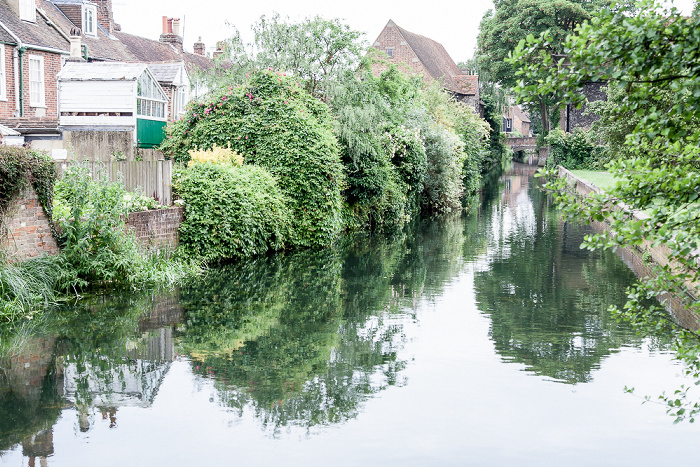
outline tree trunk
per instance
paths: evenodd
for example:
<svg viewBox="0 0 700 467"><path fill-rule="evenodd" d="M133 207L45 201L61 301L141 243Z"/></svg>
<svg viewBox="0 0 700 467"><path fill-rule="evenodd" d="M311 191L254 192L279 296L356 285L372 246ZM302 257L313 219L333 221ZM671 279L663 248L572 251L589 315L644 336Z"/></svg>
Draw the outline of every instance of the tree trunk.
<svg viewBox="0 0 700 467"><path fill-rule="evenodd" d="M544 137L549 133L550 129L548 110L547 106L543 98L540 98L540 107L542 122L543 132Z"/></svg>

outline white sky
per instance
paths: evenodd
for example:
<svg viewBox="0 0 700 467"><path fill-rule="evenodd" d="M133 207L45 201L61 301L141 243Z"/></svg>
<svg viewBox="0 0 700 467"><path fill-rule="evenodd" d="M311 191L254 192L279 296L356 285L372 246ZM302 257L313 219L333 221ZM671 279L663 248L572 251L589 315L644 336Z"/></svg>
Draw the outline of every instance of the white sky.
<svg viewBox="0 0 700 467"><path fill-rule="evenodd" d="M375 40L389 19L405 29L430 38L442 44L457 63L473 56L480 21L484 13L493 7L492 0L354 0L341 2L334 0L246 0L242 1L206 0L113 0L114 19L125 32L157 40L162 31L162 16L180 18L184 23L184 45L186 50L191 52L193 43L201 36L209 51L213 50L216 42L232 36L232 30L226 23L235 24L246 42L252 41L251 27L263 14L269 16L274 12L297 20L318 15L326 19L340 18L352 28L365 33L364 39L370 44ZM692 9L692 0L675 0L674 4L688 14Z"/></svg>

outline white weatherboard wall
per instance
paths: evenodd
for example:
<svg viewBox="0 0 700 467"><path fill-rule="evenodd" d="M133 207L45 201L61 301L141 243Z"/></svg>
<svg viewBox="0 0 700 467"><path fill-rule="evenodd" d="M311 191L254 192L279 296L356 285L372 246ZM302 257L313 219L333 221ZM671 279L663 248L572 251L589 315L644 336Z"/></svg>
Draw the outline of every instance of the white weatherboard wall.
<svg viewBox="0 0 700 467"><path fill-rule="evenodd" d="M136 97L136 81L65 81L59 82L60 108L61 113L60 120L60 125L65 127L86 126L99 127L103 126L114 127L135 127L136 123L135 107ZM98 115L65 115L71 113L98 113ZM128 113L132 115L120 116L106 115L110 113Z"/></svg>

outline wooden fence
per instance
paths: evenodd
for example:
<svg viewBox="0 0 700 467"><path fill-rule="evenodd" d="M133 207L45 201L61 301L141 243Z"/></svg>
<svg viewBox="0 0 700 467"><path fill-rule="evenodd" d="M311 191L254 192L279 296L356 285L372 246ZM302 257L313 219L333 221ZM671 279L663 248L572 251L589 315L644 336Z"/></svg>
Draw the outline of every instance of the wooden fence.
<svg viewBox="0 0 700 467"><path fill-rule="evenodd" d="M58 164L62 170L69 166L79 165L89 169L94 179L101 173L106 173L111 181L121 181L125 186L127 190L137 192L155 198L161 205L172 205L172 160L159 160L157 161L138 161L108 162L72 161Z"/></svg>

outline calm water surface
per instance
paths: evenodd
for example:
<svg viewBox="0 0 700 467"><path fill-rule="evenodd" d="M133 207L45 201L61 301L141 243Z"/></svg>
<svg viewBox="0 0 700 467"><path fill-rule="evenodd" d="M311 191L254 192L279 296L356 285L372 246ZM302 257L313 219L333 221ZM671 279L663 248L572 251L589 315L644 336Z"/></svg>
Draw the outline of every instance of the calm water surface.
<svg viewBox="0 0 700 467"><path fill-rule="evenodd" d="M214 270L195 286L164 296L99 298L55 314L0 342L0 466L76 466L303 465L308 466L545 465L696 465L700 426L674 423L662 405L642 403L642 395L656 396L686 383L665 342L643 340L608 316L607 305L624 303L624 290L635 277L616 256L579 250L584 227L562 223L535 184L530 167L517 166L507 175L489 185L477 215L423 223L404 235L391 238L358 238L332 250L281 255ZM624 386L636 387L637 396L624 393Z"/></svg>

